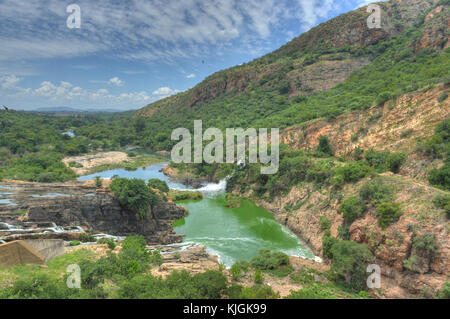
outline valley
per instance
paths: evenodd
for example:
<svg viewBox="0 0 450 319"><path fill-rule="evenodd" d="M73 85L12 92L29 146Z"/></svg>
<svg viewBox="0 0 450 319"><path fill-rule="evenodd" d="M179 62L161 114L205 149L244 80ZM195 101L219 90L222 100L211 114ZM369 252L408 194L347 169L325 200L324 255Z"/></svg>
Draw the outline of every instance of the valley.
<svg viewBox="0 0 450 319"><path fill-rule="evenodd" d="M369 13L362 7L323 23L300 35L273 52L249 62L214 73L193 87L156 101L136 111L114 113L17 111L6 108L0 111L0 251L15 241L60 240L65 252L43 265L0 266L0 298L179 299L437 299L450 297L450 43L450 2L445 0L392 0L378 3L383 13L382 28L369 30L366 25ZM221 147L229 144L223 138L228 128L250 129L279 128L279 145L271 140L272 157L279 146L279 166L273 174L265 174L262 163L249 162L251 154L246 148L245 159L237 158L236 163L176 162L170 153L179 141L172 137L177 127L200 134L200 143L190 140L186 145L190 157L209 143L202 135L207 128L217 128ZM65 267L78 263L82 269L81 288L73 291L65 286ZM380 286L372 288L367 281L369 265L380 268ZM243 144L261 141L262 135Z"/></svg>

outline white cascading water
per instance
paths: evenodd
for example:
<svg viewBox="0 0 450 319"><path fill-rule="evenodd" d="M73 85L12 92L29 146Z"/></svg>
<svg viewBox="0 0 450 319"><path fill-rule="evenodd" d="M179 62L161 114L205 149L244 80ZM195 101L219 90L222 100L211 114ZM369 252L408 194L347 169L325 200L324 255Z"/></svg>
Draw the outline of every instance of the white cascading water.
<svg viewBox="0 0 450 319"><path fill-rule="evenodd" d="M227 185L227 180L231 177L229 176L216 183L209 183L197 189L187 188L171 187L170 183L168 183L170 188L174 190L181 191L198 191L207 196L208 197L216 197L225 193Z"/></svg>
<svg viewBox="0 0 450 319"><path fill-rule="evenodd" d="M20 227L8 224L9 223L0 222L0 226L1 224L2 226L7 228L7 230L12 231L24 230L22 229L24 228L20 228Z"/></svg>

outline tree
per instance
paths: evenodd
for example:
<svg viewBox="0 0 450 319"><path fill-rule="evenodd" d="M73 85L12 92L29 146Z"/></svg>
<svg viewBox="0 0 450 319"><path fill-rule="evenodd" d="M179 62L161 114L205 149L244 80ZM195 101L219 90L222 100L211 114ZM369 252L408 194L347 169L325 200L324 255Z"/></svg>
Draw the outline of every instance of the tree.
<svg viewBox="0 0 450 319"><path fill-rule="evenodd" d="M143 180L137 179L116 178L111 182L110 188L117 197L119 201L122 206L130 209L136 212L140 215L141 219L145 218L148 212L150 207L155 203L158 197L151 189L149 189Z"/></svg>
<svg viewBox="0 0 450 319"><path fill-rule="evenodd" d="M166 182L158 179L150 179L147 184L151 188L160 190L160 191L165 193L169 192L169 188Z"/></svg>
<svg viewBox="0 0 450 319"><path fill-rule="evenodd" d="M359 198L353 197L349 197L343 201L338 210L339 212L343 214L345 222L349 224L353 223L353 221L361 217L364 213L366 208L364 204Z"/></svg>
<svg viewBox="0 0 450 319"><path fill-rule="evenodd" d="M324 136L320 136L319 139L319 144L316 151L317 153L327 155L331 157L334 154L332 149L329 143L328 137Z"/></svg>
<svg viewBox="0 0 450 319"><path fill-rule="evenodd" d="M136 132L141 132L145 129L146 125L146 123L145 119L146 118L140 117L135 120L134 125Z"/></svg>
<svg viewBox="0 0 450 319"><path fill-rule="evenodd" d="M390 171L396 174L397 173L399 172L400 168L403 164L405 161L406 157L404 153L391 153L387 158L387 165Z"/></svg>
<svg viewBox="0 0 450 319"><path fill-rule="evenodd" d="M367 275L366 270L367 266L369 265L373 258L372 254L365 244L359 244L353 241L343 240L333 245L331 249L333 257L333 261L332 270L336 276L336 280L343 283L356 290L364 290L367 288L366 283L366 279Z"/></svg>
<svg viewBox="0 0 450 319"><path fill-rule="evenodd" d="M391 202L385 202L381 204L378 207L376 211L379 216L379 224L383 229L394 223L399 219L402 214L402 211L399 203Z"/></svg>
<svg viewBox="0 0 450 319"><path fill-rule="evenodd" d="M340 241L330 235L329 231L323 236L322 241L322 248L324 257L330 260L333 259L332 247L337 243Z"/></svg>

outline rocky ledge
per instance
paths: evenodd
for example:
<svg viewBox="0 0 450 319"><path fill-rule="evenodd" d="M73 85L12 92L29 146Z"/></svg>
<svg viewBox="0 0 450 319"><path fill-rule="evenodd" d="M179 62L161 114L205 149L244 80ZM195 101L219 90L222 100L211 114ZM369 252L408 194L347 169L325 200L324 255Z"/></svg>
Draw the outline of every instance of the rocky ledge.
<svg viewBox="0 0 450 319"><path fill-rule="evenodd" d="M0 183L3 192L0 196L4 202L0 207L0 225L3 225L3 231L0 227L0 240L7 241L34 238L61 238L67 240L72 240L77 238L82 231L94 234L103 233L116 236L143 235L150 244L167 244L180 242L183 236L175 233L172 226L174 220L182 218L186 215L186 210L173 203L165 201L161 198L150 208L146 218L142 220L137 214L121 206L112 193L105 189L96 188L80 182L73 182L65 184L48 184L8 182L10 183Z"/></svg>

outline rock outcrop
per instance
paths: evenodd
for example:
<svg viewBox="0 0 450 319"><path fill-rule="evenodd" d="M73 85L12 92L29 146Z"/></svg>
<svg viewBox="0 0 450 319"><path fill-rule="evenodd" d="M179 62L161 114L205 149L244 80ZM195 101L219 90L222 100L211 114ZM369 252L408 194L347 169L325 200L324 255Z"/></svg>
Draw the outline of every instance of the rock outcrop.
<svg viewBox="0 0 450 319"><path fill-rule="evenodd" d="M0 221L19 226L32 225L37 228L43 227L44 224L53 223L61 227L73 227L74 231L70 233L76 234L80 230L75 227L80 227L85 231L91 233L103 233L118 236L143 235L150 244L168 244L182 241L182 236L175 233L172 226L172 222L185 216L186 210L173 203L164 201L161 197L150 209L146 218L142 219L135 213L121 206L119 202L112 193L104 189L98 189L84 186L80 183L58 184L51 185L32 183L1 183L5 187L9 187L10 197L16 206L14 209L22 209L24 214L13 214L6 212L0 214ZM42 231L39 238L56 238L71 239L76 236L66 232L55 232L55 237ZM37 235L30 232L19 238L13 235L18 232L3 229L0 233L4 236L12 235L9 239L28 239ZM58 194L41 195L38 199L29 194L42 193L44 188L47 192L51 192L58 188Z"/></svg>

